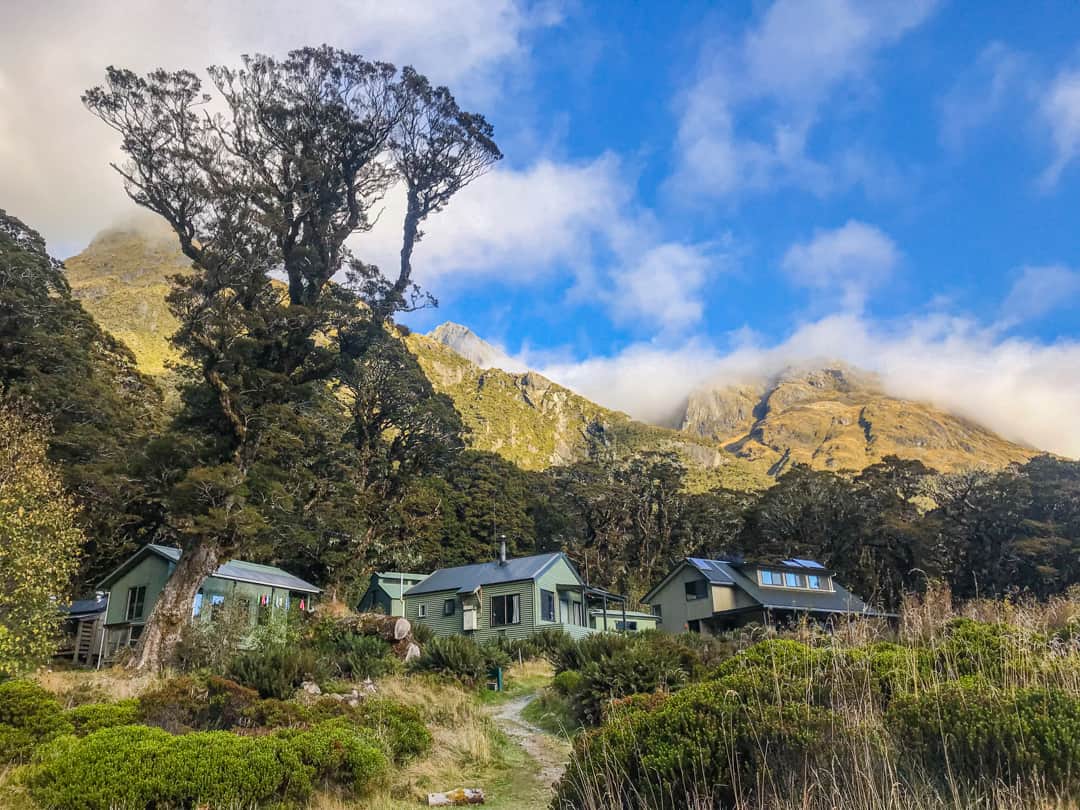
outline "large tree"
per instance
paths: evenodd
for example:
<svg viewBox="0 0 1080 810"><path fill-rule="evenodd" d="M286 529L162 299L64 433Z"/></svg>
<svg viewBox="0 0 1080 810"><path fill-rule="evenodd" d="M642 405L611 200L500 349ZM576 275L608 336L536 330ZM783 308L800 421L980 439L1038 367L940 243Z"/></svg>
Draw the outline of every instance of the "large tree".
<svg viewBox="0 0 1080 810"><path fill-rule="evenodd" d="M145 76L110 67L105 84L83 95L85 106L120 133L127 162L116 167L132 200L168 221L196 272L176 279L169 302L181 325L173 340L194 367L177 425L190 428L185 468L167 476L163 499L185 552L148 620L135 661L139 668L161 667L177 642L201 580L221 562L255 543L275 518L253 501L253 477L265 448L304 444L307 439L300 416L336 381L351 375L373 341L359 338L421 300L412 277L412 258L425 219L501 156L482 117L461 111L447 90L430 86L419 74L326 46L292 51L284 60L266 56L244 57L239 68L212 66L207 71L220 99L213 100L194 73L157 71ZM351 255L345 240L371 226L382 195L400 182L407 198L399 266L389 277ZM333 284L348 270L355 284Z"/></svg>

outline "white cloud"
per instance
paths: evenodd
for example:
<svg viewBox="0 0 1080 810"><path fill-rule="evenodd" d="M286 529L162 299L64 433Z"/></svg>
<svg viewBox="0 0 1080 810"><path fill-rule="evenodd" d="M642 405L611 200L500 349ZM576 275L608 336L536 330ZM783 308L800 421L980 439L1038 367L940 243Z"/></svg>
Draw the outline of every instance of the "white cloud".
<svg viewBox="0 0 1080 810"><path fill-rule="evenodd" d="M508 77L524 65L528 52L526 38L533 28L558 22L554 4L535 14L520 0L434 0L422 3L389 3L378 0L310 0L300 7L286 0L262 0L258 3L205 0L106 0L90 3L79 0L51 0L43 3L17 2L5 4L0 41L0 205L42 231L61 253L79 249L95 231L132 208L107 162L118 157L117 136L82 108L80 93L103 79L106 65L114 64L142 71L158 67L200 69L214 62L235 62L241 53L258 51L280 53L295 47L325 42L398 63L412 63L438 83L447 83L466 105L485 109Z"/></svg>
<svg viewBox="0 0 1080 810"><path fill-rule="evenodd" d="M1045 189L1055 185L1066 168L1080 153L1080 68L1063 70L1056 75L1040 99L1039 110L1042 121L1047 128L1054 150L1054 158L1039 180Z"/></svg>
<svg viewBox="0 0 1080 810"><path fill-rule="evenodd" d="M451 205L424 224L424 237L416 249L415 262L419 281L427 283L453 275L459 280L493 276L505 281L528 281L552 271L557 263L589 264L595 241L619 227L622 220L620 210L629 205L631 191L620 177L621 166L610 154L587 163L569 164L544 159L520 171L500 166L461 191ZM391 195L381 220L372 232L354 237L353 246L359 255L384 267L395 267L400 246L400 220L404 203L400 195Z"/></svg>
<svg viewBox="0 0 1080 810"><path fill-rule="evenodd" d="M797 284L829 294L839 293L845 309L858 309L862 307L870 291L886 280L899 262L900 253L892 239L875 226L852 220L834 230L817 230L809 241L796 244L789 248L782 260L782 267Z"/></svg>
<svg viewBox="0 0 1080 810"><path fill-rule="evenodd" d="M1054 310L1071 305L1080 295L1080 272L1061 265L1031 266L1023 268L1002 305L1002 317L1005 325L1036 319Z"/></svg>
<svg viewBox="0 0 1080 810"><path fill-rule="evenodd" d="M787 183L823 195L839 185L873 181L864 171L850 172L865 162L865 155L853 162L845 152L823 161L808 154L808 141L822 105L839 86L863 78L877 53L926 20L938 3L934 0L893 0L871 3L854 0L775 0L754 27L732 46L716 37L705 44L697 78L683 97L677 139L678 167L669 185L680 192L720 198L743 190L760 190ZM766 134L747 132L746 120L759 117Z"/></svg>
<svg viewBox="0 0 1080 810"><path fill-rule="evenodd" d="M652 423L668 423L678 414L689 392L706 381L739 382L777 372L789 364L836 358L879 373L887 390L897 396L929 403L982 424L1009 439L1068 456L1080 457L1080 375L1080 341L1064 341L1049 345L1016 338L1001 339L998 332L964 319L935 314L893 325L880 325L854 314L830 316L797 328L785 341L769 346L750 336L725 350L701 339L676 347L653 344L634 344L615 356L591 358L583 361L540 364L539 371L598 402Z"/></svg>
<svg viewBox="0 0 1080 810"><path fill-rule="evenodd" d="M611 299L613 314L618 321L625 322L645 321L648 325L655 325L668 332L683 331L699 322L704 314L703 289L715 262L698 247L673 243L665 243L648 250L638 261L616 277Z"/></svg>
<svg viewBox="0 0 1080 810"><path fill-rule="evenodd" d="M451 206L429 219L414 257L415 279L434 291L477 283L526 284L558 274L571 276L574 297L599 301L616 321L674 332L692 327L703 317L705 286L711 274L727 260L715 244L685 243L666 239L651 212L635 204L635 191L621 162L610 154L585 163L560 163L545 159L521 170L499 167L460 192ZM355 236L350 244L358 256L392 271L398 259L402 198L392 193L380 220L372 232Z"/></svg>
<svg viewBox="0 0 1080 810"><path fill-rule="evenodd" d="M941 139L944 145L955 151L961 149L967 142L973 133L988 126L1012 99L1028 97L1030 73L1027 57L997 41L983 49L973 66L962 74L943 98L941 108Z"/></svg>

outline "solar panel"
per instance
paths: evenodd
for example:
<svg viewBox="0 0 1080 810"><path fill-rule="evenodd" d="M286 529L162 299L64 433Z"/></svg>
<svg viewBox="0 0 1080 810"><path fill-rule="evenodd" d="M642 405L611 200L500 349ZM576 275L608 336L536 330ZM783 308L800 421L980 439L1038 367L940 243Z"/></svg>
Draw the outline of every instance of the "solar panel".
<svg viewBox="0 0 1080 810"><path fill-rule="evenodd" d="M804 559L795 559L794 562L800 566L812 569L824 569L825 567L816 561Z"/></svg>

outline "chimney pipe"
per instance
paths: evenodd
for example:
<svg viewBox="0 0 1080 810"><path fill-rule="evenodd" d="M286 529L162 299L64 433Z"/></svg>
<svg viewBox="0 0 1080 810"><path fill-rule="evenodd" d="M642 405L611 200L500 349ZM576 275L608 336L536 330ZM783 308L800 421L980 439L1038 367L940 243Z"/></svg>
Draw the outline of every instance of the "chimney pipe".
<svg viewBox="0 0 1080 810"><path fill-rule="evenodd" d="M499 552L499 565L506 565L506 535L500 535Z"/></svg>

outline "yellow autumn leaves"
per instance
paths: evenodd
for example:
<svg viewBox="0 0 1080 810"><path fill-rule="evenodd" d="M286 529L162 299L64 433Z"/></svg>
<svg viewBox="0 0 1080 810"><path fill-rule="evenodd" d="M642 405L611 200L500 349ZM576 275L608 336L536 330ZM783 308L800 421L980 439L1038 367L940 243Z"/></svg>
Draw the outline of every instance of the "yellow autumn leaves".
<svg viewBox="0 0 1080 810"><path fill-rule="evenodd" d="M68 590L85 537L77 524L77 510L72 500L62 487L58 470L46 457L47 426L18 404L0 402L0 678L12 676L46 659L53 652L62 621L60 609L69 599Z"/></svg>

